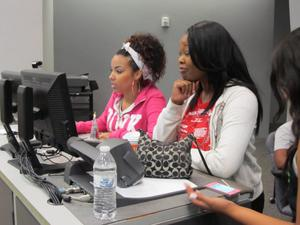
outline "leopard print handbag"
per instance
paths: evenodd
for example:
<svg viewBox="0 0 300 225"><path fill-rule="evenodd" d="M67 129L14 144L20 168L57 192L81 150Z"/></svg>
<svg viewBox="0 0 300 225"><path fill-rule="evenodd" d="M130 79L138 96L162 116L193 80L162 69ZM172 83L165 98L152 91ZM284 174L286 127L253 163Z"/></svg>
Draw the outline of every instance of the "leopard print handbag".
<svg viewBox="0 0 300 225"><path fill-rule="evenodd" d="M195 139L193 135L189 135L185 138L179 141L166 144L157 140L151 140L145 132L140 130L140 137L138 143L137 154L139 159L143 164L145 169L144 172L146 177L159 178L170 178L185 179L190 177L192 173L192 169L191 164L192 163L190 151L194 140Z"/></svg>

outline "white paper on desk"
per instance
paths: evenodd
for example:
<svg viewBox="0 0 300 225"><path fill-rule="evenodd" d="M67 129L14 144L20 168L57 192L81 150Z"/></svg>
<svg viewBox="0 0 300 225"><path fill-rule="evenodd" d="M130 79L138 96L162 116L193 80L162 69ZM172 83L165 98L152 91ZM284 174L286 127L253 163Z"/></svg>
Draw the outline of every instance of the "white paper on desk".
<svg viewBox="0 0 300 225"><path fill-rule="evenodd" d="M170 193L172 193L185 190L185 185L183 184L187 184L192 187L196 187L198 186L188 180L184 179L170 179L148 178L143 178L141 182L136 185L127 188L123 188L117 187L116 189L117 193L126 198L146 198L153 197Z"/></svg>
<svg viewBox="0 0 300 225"><path fill-rule="evenodd" d="M11 124L10 127L13 132L18 132L18 125L16 124ZM6 134L6 130L5 129L1 127L0 130L0 135L5 135Z"/></svg>

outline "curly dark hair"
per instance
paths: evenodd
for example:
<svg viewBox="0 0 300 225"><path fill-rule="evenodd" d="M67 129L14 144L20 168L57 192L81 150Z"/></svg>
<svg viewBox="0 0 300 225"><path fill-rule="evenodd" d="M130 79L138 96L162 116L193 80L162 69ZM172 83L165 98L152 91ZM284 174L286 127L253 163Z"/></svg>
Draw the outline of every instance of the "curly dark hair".
<svg viewBox="0 0 300 225"><path fill-rule="evenodd" d="M160 79L164 75L166 62L166 58L164 49L158 38L157 38L151 34L147 33L137 33L130 36L125 42L130 42L130 47L134 49L138 53L139 53L142 58L143 62L148 68L150 70L153 82L154 83ZM137 71L139 68L133 60L128 52L124 49L119 49L116 54L125 56L131 58L130 63L133 71ZM142 77L140 85L143 87L149 83L149 80L144 80Z"/></svg>

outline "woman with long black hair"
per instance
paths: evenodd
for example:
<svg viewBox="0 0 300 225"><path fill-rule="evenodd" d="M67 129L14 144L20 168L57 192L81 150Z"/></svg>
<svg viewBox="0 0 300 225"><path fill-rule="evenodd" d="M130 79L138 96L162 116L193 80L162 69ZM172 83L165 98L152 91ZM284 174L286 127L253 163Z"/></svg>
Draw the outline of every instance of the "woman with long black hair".
<svg viewBox="0 0 300 225"><path fill-rule="evenodd" d="M281 42L279 46L275 49L272 62L271 85L274 93L279 103L279 110L277 115L281 114L286 106L286 99L289 99L290 103L290 114L293 120L292 128L294 136L296 137L294 147L290 153L287 162L286 169L289 175L288 179L289 185L287 196L292 210L293 211L295 224L300 224L300 181L297 177L300 173L300 99L299 101L300 93L300 27L292 32ZM267 216L246 208L239 206L232 202L221 198L213 198L207 197L198 192L196 192L188 186L187 191L190 197L193 197L193 203L203 208L225 214L243 224L252 225L267 225L265 224L279 225L292 224L292 223Z"/></svg>
<svg viewBox="0 0 300 225"><path fill-rule="evenodd" d="M261 169L252 153L255 151L254 136L258 131L262 115L262 105L255 85L249 74L245 60L239 48L227 30L218 23L210 21L202 21L191 26L179 41L179 68L182 78L174 82L171 98L159 117L152 138L167 142L174 141L183 138L192 133L196 137L198 145L203 153L207 166L203 163L197 149L191 149L193 168L205 172L209 169L214 176L231 179L253 189L254 193L251 207L256 210L262 212L264 204L264 197L261 176Z"/></svg>

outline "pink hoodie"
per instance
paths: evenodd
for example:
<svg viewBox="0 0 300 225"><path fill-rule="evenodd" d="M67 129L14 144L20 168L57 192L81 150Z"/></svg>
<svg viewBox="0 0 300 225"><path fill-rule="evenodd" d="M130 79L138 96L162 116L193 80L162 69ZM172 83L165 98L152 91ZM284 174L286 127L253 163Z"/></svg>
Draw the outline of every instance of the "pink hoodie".
<svg viewBox="0 0 300 225"><path fill-rule="evenodd" d="M134 131L140 129L141 129L147 132L149 136L153 137L152 136L153 129L156 124L158 116L164 107L165 107L166 103L163 93L154 85L148 85L142 89L133 104L123 111L121 112L119 103L122 96L120 93L113 92L106 106L104 111L101 116L97 118L97 122L99 130L99 132L111 132L109 138L121 138L128 132ZM78 134L85 133L89 133L92 125L92 121L81 121L76 123L76 126Z"/></svg>

